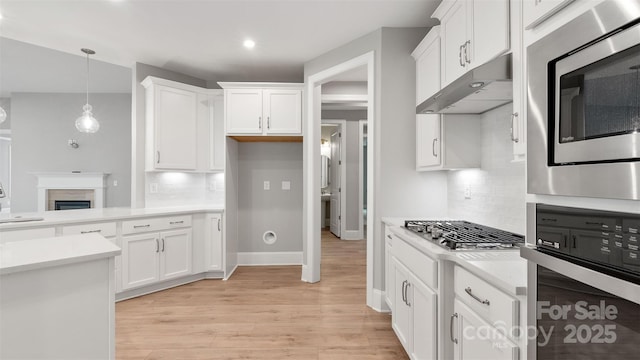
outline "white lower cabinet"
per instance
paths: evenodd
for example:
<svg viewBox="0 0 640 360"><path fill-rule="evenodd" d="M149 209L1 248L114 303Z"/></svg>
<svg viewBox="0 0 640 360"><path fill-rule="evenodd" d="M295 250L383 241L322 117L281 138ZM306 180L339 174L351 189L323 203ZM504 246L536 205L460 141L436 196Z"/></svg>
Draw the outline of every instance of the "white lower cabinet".
<svg viewBox="0 0 640 360"><path fill-rule="evenodd" d="M420 360L437 359L437 294L426 285L411 271L396 258L392 257L392 265L394 277L395 288L393 292L393 298L394 308L392 314L392 326L394 331L411 359Z"/></svg>
<svg viewBox="0 0 640 360"><path fill-rule="evenodd" d="M454 312L450 320L450 333L454 348L454 359L459 360L467 359L490 360L497 360L506 359L515 360L519 359L519 347L516 339L519 322L519 301L463 268L455 265L454 272L454 291L455 295Z"/></svg>
<svg viewBox="0 0 640 360"><path fill-rule="evenodd" d="M191 274L192 266L192 229L180 229L161 232L149 233L137 235L123 236L122 241L122 289L126 290L154 283L160 281L185 276Z"/></svg>
<svg viewBox="0 0 640 360"><path fill-rule="evenodd" d="M206 256L206 271L219 271L223 270L223 259L222 252L223 254L222 239L222 214L212 214L207 216L207 230L205 246Z"/></svg>
<svg viewBox="0 0 640 360"><path fill-rule="evenodd" d="M451 319L451 326L455 327L451 330L452 340L454 343L454 360L517 360L519 357L518 347L492 326L462 302L456 298L454 305L454 313Z"/></svg>

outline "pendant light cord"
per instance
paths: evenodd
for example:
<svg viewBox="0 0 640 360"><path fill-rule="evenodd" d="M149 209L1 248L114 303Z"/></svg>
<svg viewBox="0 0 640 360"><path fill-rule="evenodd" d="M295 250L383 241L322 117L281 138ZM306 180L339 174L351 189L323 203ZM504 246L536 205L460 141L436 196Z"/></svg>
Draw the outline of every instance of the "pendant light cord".
<svg viewBox="0 0 640 360"><path fill-rule="evenodd" d="M86 104L89 104L89 55L87 52L86 57L86 98Z"/></svg>

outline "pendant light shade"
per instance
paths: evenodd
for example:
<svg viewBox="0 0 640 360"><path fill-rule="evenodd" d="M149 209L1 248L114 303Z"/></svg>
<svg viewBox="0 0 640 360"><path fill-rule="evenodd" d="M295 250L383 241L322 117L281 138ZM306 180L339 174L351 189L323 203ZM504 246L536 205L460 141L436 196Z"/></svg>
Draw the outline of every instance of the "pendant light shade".
<svg viewBox="0 0 640 360"><path fill-rule="evenodd" d="M94 50L82 48L81 51L86 54L86 71L87 75L86 80L86 103L83 107L83 112L81 116L76 119L75 124L77 130L81 132L88 133L94 133L98 131L100 127L98 120L94 117L92 111L92 107L89 103L89 55L95 54Z"/></svg>
<svg viewBox="0 0 640 360"><path fill-rule="evenodd" d="M0 108L0 124L4 122L5 122L6 118L7 118L7 114L5 110L1 107Z"/></svg>

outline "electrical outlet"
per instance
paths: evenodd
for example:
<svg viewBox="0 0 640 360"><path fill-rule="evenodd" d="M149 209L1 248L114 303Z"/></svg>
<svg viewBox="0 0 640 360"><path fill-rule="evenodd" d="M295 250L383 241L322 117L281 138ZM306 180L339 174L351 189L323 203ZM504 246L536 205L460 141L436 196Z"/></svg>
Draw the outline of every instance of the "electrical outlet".
<svg viewBox="0 0 640 360"><path fill-rule="evenodd" d="M469 199L471 198L471 194L470 187L469 185L466 185L464 189L464 197L465 199Z"/></svg>
<svg viewBox="0 0 640 360"><path fill-rule="evenodd" d="M158 191L158 184L156 183L150 183L150 193L157 193Z"/></svg>
<svg viewBox="0 0 640 360"><path fill-rule="evenodd" d="M291 182L289 181L282 181L282 190L290 190L291 188Z"/></svg>
<svg viewBox="0 0 640 360"><path fill-rule="evenodd" d="M216 191L216 183L214 182L209 182L208 185L208 191L212 192Z"/></svg>
<svg viewBox="0 0 640 360"><path fill-rule="evenodd" d="M113 186L116 187L118 186L118 181L116 180L113 181Z"/></svg>
<svg viewBox="0 0 640 360"><path fill-rule="evenodd" d="M270 190L270 181L264 181L264 186L263 184L264 190Z"/></svg>

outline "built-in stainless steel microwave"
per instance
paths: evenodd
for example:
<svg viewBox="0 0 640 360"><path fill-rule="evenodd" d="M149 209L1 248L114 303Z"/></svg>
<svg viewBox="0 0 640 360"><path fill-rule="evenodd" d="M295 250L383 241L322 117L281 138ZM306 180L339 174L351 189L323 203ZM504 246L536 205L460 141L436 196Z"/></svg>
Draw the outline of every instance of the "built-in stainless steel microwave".
<svg viewBox="0 0 640 360"><path fill-rule="evenodd" d="M527 48L528 69L528 183L529 193L628 199L640 200L640 0L607 0Z"/></svg>

